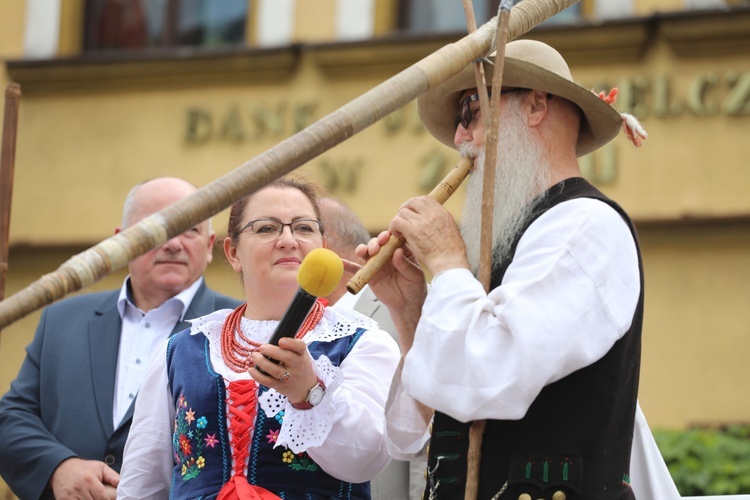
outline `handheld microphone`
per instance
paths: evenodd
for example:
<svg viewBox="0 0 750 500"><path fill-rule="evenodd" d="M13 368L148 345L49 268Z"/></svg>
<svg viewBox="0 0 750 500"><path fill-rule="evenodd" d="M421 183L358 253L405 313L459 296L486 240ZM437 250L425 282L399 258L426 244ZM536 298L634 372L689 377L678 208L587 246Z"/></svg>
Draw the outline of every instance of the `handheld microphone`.
<svg viewBox="0 0 750 500"><path fill-rule="evenodd" d="M332 293L339 283L343 274L343 263L340 257L334 252L325 248L315 248L303 260L298 270L297 279L300 287L276 328L268 344L277 345L280 338L287 337L295 337L318 297L324 297Z"/></svg>

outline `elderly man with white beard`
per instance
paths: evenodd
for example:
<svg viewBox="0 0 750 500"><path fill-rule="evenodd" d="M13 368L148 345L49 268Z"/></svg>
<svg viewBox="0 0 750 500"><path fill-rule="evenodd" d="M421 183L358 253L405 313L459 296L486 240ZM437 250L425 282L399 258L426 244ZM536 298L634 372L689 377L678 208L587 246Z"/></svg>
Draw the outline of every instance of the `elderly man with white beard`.
<svg viewBox="0 0 750 500"><path fill-rule="evenodd" d="M624 210L582 178L577 159L612 140L628 117L613 109L611 95L598 95L575 83L562 56L546 44L525 39L507 44L502 90L493 221L493 266L489 293L474 276L478 268L482 171L484 156L484 129L472 67L418 98L420 118L433 137L475 159L475 171L470 175L460 229L447 209L429 197L413 198L402 205L388 230L358 249L359 256L374 255L393 233L407 242L369 284L389 309L399 334L403 356L386 409L391 453L399 459L420 456L429 441L426 498L463 498L466 480L469 426L473 420L486 420L479 471L478 499L635 499L629 483L629 463L637 403L643 311L643 272L636 230ZM625 130L636 145L646 134L636 123ZM422 268L433 278L428 290Z"/></svg>

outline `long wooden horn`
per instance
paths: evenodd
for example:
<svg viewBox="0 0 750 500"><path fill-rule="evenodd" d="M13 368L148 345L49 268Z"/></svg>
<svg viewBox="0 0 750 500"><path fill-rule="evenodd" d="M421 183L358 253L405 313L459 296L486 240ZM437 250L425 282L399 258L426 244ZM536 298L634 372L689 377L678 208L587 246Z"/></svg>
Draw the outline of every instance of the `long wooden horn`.
<svg viewBox="0 0 750 500"><path fill-rule="evenodd" d="M494 18L475 32L431 54L320 120L183 199L66 261L58 268L0 303L0 329L73 291L81 289L126 266L129 261L160 245L194 225L215 215L271 181L288 173L408 103L426 91L460 72L466 65L490 52L498 21ZM527 0L513 8L510 18L509 40L517 37L578 0Z"/></svg>
<svg viewBox="0 0 750 500"><path fill-rule="evenodd" d="M359 293L364 287L383 266L390 261L395 251L405 243L405 238L391 235L388 241L379 249L378 253L370 257L364 265L355 274L346 285L347 290L353 294ZM428 196L443 204L455 192L466 177L473 166L474 160L470 158L463 158L459 162L429 194Z"/></svg>

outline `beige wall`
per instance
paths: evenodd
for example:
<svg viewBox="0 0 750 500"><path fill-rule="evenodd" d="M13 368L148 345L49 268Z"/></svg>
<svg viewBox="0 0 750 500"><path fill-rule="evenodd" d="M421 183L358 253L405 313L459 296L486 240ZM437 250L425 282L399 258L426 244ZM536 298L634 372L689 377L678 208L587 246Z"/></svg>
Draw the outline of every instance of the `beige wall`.
<svg viewBox="0 0 750 500"><path fill-rule="evenodd" d="M750 349L748 326L750 319L747 303L750 289L750 221L739 223L713 224L708 225L643 227L639 229L643 251L646 276L646 302L640 395L642 407L652 427L680 427L693 424L746 423L750 420L750 408L748 404L750 373L747 368L747 360Z"/></svg>

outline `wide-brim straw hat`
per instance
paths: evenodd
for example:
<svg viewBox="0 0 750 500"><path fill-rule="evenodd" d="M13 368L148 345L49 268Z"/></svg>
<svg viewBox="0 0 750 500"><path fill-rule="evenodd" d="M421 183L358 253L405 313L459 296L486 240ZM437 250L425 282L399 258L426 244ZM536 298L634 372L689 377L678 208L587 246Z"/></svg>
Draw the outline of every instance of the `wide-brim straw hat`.
<svg viewBox="0 0 750 500"><path fill-rule="evenodd" d="M544 43L533 40L517 40L507 43L502 82L503 87L534 89L560 96L576 104L583 112L576 150L579 157L594 151L614 138L622 127L622 118L619 112L600 98L592 91L574 82L567 63L555 49ZM464 91L477 87L472 63L459 74L433 88L418 98L417 103L420 119L431 134L441 142L455 149L454 140L459 99ZM484 66L488 86L492 79L493 67L485 61ZM489 58L494 61L494 54Z"/></svg>

